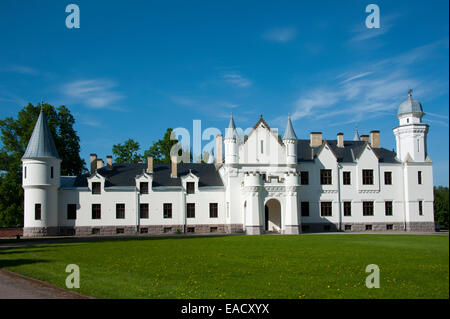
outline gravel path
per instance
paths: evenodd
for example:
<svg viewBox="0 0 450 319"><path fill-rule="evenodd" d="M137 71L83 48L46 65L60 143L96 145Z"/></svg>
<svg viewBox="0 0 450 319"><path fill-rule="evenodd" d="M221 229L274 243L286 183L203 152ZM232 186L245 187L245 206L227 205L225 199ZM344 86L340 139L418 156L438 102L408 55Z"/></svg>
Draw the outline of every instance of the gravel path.
<svg viewBox="0 0 450 319"><path fill-rule="evenodd" d="M44 282L19 275L15 273L0 269L0 299L85 299L86 297L73 292L62 289Z"/></svg>

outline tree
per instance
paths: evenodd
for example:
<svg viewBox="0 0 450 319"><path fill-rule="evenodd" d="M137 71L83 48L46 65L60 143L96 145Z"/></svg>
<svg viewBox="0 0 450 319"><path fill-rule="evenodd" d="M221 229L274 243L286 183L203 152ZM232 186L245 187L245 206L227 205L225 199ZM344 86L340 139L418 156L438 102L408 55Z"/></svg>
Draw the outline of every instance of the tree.
<svg viewBox="0 0 450 319"><path fill-rule="evenodd" d="M122 144L118 144L114 145L112 151L115 156L115 162L120 163L137 163L142 157L138 152L140 148L140 144L132 139L130 138Z"/></svg>
<svg viewBox="0 0 450 319"><path fill-rule="evenodd" d="M174 139L171 139L171 135L173 131L173 128L168 128L165 133L163 139L158 140L158 141L153 143L153 144L149 149L144 152L144 158L148 158L147 157L152 155L154 163L171 163L170 151L174 145L178 143L178 140Z"/></svg>
<svg viewBox="0 0 450 319"><path fill-rule="evenodd" d="M441 229L449 229L449 187L438 186L440 187L434 187L434 209L435 223L439 224Z"/></svg>
<svg viewBox="0 0 450 319"><path fill-rule="evenodd" d="M47 117L50 130L52 134L59 155L62 160L61 165L61 175L81 175L85 169L85 161L81 159L79 155L80 147L79 142L80 140L74 128L75 121L69 110L64 106L59 106L56 110L52 105L46 104L39 104L35 106L30 103L18 112L17 119L12 117L8 117L0 121L0 139L1 143L0 154L0 194L0 226L16 226L23 223L23 190L21 186L22 172L22 167L21 158L25 151L41 109L42 108Z"/></svg>

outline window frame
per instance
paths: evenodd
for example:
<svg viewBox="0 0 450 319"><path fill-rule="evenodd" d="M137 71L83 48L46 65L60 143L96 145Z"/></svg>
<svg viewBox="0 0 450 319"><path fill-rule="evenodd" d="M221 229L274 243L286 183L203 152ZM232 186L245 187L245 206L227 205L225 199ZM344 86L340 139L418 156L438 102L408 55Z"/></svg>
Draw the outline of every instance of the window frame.
<svg viewBox="0 0 450 319"><path fill-rule="evenodd" d="M320 216L323 217L332 217L332 201L322 201L324 202L320 202ZM329 207L328 205L329 203ZM329 208L329 212L328 210Z"/></svg>
<svg viewBox="0 0 450 319"><path fill-rule="evenodd" d="M195 203L187 203L186 206L186 218L195 218Z"/></svg>
<svg viewBox="0 0 450 319"><path fill-rule="evenodd" d="M71 204L67 204L67 220L76 220L77 210L77 204L73 204L73 203ZM69 208L74 208L74 210L73 210ZM73 214L74 214L74 216L70 215Z"/></svg>
<svg viewBox="0 0 450 319"><path fill-rule="evenodd" d="M385 216L393 216L393 201L385 201Z"/></svg>
<svg viewBox="0 0 450 319"><path fill-rule="evenodd" d="M363 185L374 185L374 176L373 169L362 169L362 181ZM365 173L369 174L367 177L365 174Z"/></svg>
<svg viewBox="0 0 450 319"><path fill-rule="evenodd" d="M209 203L209 217L212 218L218 218L218 203Z"/></svg>
<svg viewBox="0 0 450 319"><path fill-rule="evenodd" d="M351 215L352 211L351 213L352 207L352 202L350 201L344 201L343 204L343 212L345 217L353 216ZM348 209L349 211L346 210Z"/></svg>
<svg viewBox="0 0 450 319"><path fill-rule="evenodd" d="M195 194L195 182L186 182L186 193L189 194Z"/></svg>
<svg viewBox="0 0 450 319"><path fill-rule="evenodd" d="M309 185L309 171L301 171L300 174L300 184L303 185Z"/></svg>
<svg viewBox="0 0 450 319"><path fill-rule="evenodd" d="M363 208L363 216L374 216L374 201L364 201L362 202ZM369 210L367 213L366 209L370 209Z"/></svg>
<svg viewBox="0 0 450 319"><path fill-rule="evenodd" d="M387 185L392 185L392 171L385 171L384 174L384 184ZM390 176L389 177L389 178L386 177Z"/></svg>
<svg viewBox="0 0 450 319"><path fill-rule="evenodd" d="M172 217L172 203L163 203L163 218L166 219L171 219Z"/></svg>
<svg viewBox="0 0 450 319"><path fill-rule="evenodd" d="M34 218L34 220L42 220L42 204L40 203L35 203Z"/></svg>
<svg viewBox="0 0 450 319"><path fill-rule="evenodd" d="M96 203L92 203L91 206L91 210L92 216L91 214L91 219L101 219L101 204ZM97 216L98 213L98 218Z"/></svg>
<svg viewBox="0 0 450 319"><path fill-rule="evenodd" d="M301 206L300 204L301 212L301 216L304 217L309 217L310 215L310 208L309 201L301 201ZM305 208L306 206L306 210L305 212Z"/></svg>
<svg viewBox="0 0 450 319"><path fill-rule="evenodd" d="M351 185L351 171L343 171L343 185Z"/></svg>
<svg viewBox="0 0 450 319"><path fill-rule="evenodd" d="M321 169L320 172L320 184L323 185L332 185L332 170L330 169Z"/></svg>
<svg viewBox="0 0 450 319"><path fill-rule="evenodd" d="M96 195L102 194L101 193L101 182L92 182L91 187L92 187L91 194Z"/></svg>
<svg viewBox="0 0 450 319"><path fill-rule="evenodd" d="M125 219L125 203L116 203L116 219Z"/></svg>
<svg viewBox="0 0 450 319"><path fill-rule="evenodd" d="M139 189L140 189L140 193L143 194L149 194L149 183L147 182L140 182Z"/></svg>
<svg viewBox="0 0 450 319"><path fill-rule="evenodd" d="M139 208L139 213L140 219L148 219L149 217L149 204L147 203L140 203ZM142 212L145 211L146 215L143 215ZM143 207L146 207L146 209L143 209Z"/></svg>

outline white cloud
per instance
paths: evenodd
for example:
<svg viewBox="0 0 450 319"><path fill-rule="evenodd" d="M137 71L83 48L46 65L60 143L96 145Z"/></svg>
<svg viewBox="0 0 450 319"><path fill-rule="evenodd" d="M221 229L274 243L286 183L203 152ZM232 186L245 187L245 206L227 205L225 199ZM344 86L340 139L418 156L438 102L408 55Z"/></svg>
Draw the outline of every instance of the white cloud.
<svg viewBox="0 0 450 319"><path fill-rule="evenodd" d="M40 73L35 69L27 66L21 65L11 65L3 69L3 71L21 74L28 75L37 75Z"/></svg>
<svg viewBox="0 0 450 319"><path fill-rule="evenodd" d="M440 94L440 86L445 85L436 80L425 75L417 76L413 74L415 63L430 56L437 45L432 44L414 49L410 51L388 59L376 62L359 70L347 71L335 77L331 82L309 89L300 95L298 99L293 103L294 107L292 119L306 118L328 120L330 125L334 125L333 118L340 117L339 125L383 116L388 112L394 112L403 99L406 99L408 88L414 88L414 95L418 98Z"/></svg>
<svg viewBox="0 0 450 319"><path fill-rule="evenodd" d="M294 39L297 33L296 29L291 27L285 27L283 28L275 28L270 30L263 34L263 38L269 41L281 43L285 43L290 41Z"/></svg>
<svg viewBox="0 0 450 319"><path fill-rule="evenodd" d="M227 82L237 87L242 88L248 87L252 85L252 82L248 79L244 77L240 74L236 72L230 72L232 73L227 73L223 75L223 79Z"/></svg>
<svg viewBox="0 0 450 319"><path fill-rule="evenodd" d="M84 104L88 107L97 109L101 109L105 108L110 109L118 109L115 103L125 97L113 90L118 86L115 83L109 80L99 79L89 79L87 80L79 80L65 84L62 88L63 94L72 99L76 102Z"/></svg>

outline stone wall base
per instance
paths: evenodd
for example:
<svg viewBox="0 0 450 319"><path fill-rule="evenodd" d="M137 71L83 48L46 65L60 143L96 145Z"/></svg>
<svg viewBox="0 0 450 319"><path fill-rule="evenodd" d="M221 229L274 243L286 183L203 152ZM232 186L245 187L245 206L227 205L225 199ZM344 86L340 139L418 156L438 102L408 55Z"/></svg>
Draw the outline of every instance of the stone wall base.
<svg viewBox="0 0 450 319"><path fill-rule="evenodd" d="M264 233L263 228L262 226L245 226L245 233L248 235L260 235Z"/></svg>
<svg viewBox="0 0 450 319"><path fill-rule="evenodd" d="M302 223L301 229L303 233L324 232L372 232L401 231L405 231L403 222L391 222L393 223L385 222L361 223L347 223L343 222L339 231L339 225L332 223ZM435 230L434 222L412 222L406 224L406 231L413 232L434 232Z"/></svg>
<svg viewBox="0 0 450 319"><path fill-rule="evenodd" d="M26 237L39 237L50 236L54 236L58 235L59 231L59 227L24 227L23 230L23 236Z"/></svg>
<svg viewBox="0 0 450 319"><path fill-rule="evenodd" d="M60 227L38 228L24 228L24 237L34 237L55 236L59 235L66 236L117 235L152 235L171 234L196 233L200 234L213 233L242 233L243 229L242 224L201 224L187 225L185 230L185 225L176 224L172 225L142 225L138 227L136 226L90 226Z"/></svg>
<svg viewBox="0 0 450 319"><path fill-rule="evenodd" d="M285 228L286 229L281 232L284 234L300 234L301 232L301 227L297 225L286 225Z"/></svg>

